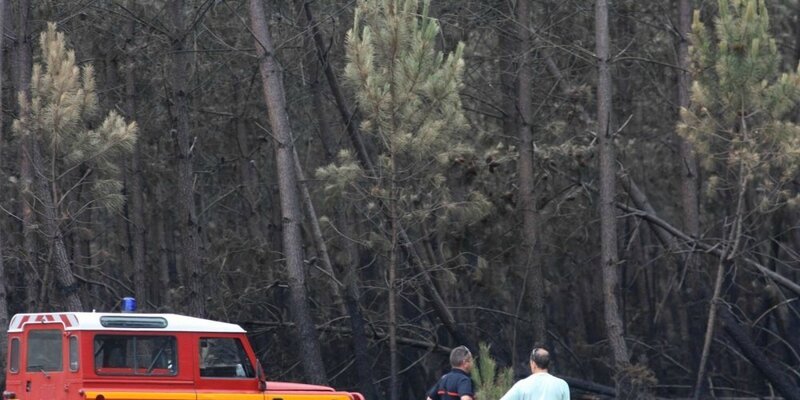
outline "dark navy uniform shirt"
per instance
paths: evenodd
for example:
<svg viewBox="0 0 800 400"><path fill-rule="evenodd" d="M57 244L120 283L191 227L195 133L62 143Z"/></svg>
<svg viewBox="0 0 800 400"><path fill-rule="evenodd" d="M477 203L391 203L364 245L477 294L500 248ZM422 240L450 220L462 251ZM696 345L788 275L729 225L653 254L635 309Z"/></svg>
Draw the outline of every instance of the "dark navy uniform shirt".
<svg viewBox="0 0 800 400"><path fill-rule="evenodd" d="M461 396L470 396L474 398L473 384L470 375L461 369L453 368L450 372L446 374L428 391L427 396L434 400L460 400Z"/></svg>

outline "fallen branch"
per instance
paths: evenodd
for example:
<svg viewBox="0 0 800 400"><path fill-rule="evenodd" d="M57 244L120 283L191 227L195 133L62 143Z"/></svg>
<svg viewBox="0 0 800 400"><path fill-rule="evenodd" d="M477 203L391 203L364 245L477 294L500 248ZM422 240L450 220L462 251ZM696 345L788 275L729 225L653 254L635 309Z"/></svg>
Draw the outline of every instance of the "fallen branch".
<svg viewBox="0 0 800 400"><path fill-rule="evenodd" d="M793 379L778 368L774 360L769 360L764 353L753 341L744 327L742 327L728 307L721 305L719 315L726 333L736 344L745 356L768 381L772 383L776 390L782 394L786 400L800 400L800 388L794 383Z"/></svg>
<svg viewBox="0 0 800 400"><path fill-rule="evenodd" d="M577 389L587 392L595 393L609 396L614 397L616 396L616 390L612 387L581 379L577 378L564 376L559 377L566 381L570 388L570 391Z"/></svg>
<svg viewBox="0 0 800 400"><path fill-rule="evenodd" d="M659 226L672 235L682 240L686 243L690 243L694 245L699 249L719 257L727 256L721 248L705 243L698 239L694 238L674 227L670 224L657 216L626 204L617 202L617 207L633 215L635 215ZM800 295L800 285L778 273L773 271L754 260L739 254L736 258L755 268L784 287Z"/></svg>

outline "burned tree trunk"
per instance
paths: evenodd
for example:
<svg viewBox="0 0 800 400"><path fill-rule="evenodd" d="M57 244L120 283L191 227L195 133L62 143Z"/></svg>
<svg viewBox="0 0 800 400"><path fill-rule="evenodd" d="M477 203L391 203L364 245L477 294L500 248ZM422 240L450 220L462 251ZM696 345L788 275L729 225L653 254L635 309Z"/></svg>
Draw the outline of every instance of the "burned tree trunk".
<svg viewBox="0 0 800 400"><path fill-rule="evenodd" d="M529 0L517 0L516 15L519 39L518 55L519 59L517 85L517 97L519 153L517 164L519 191L518 211L522 214L523 228L519 259L524 270L530 271L530 280L544 286L544 276L541 262L537 262L536 245L538 238L538 220L534 189L534 173L533 168L534 148L532 126L533 111L531 90L532 78L532 69L530 65L531 33L529 25L530 17ZM544 311L544 290L534 290L529 294L532 296L533 342L543 344L547 341L546 318ZM522 294L526 294L523 287Z"/></svg>
<svg viewBox="0 0 800 400"><path fill-rule="evenodd" d="M203 282L203 255L204 251L197 214L194 189L193 156L193 141L190 137L189 104L187 82L187 74L191 65L190 53L186 48L187 31L184 22L184 0L173 0L169 6L173 25L171 34L172 50L172 62L170 68L170 97L172 109L173 124L176 142L176 154L178 162L178 216L181 233L181 253L187 289L188 307L187 311L190 315L202 317L206 314Z"/></svg>
<svg viewBox="0 0 800 400"><path fill-rule="evenodd" d="M286 108L282 71L274 56L274 49L261 0L250 0L250 9L251 27L255 37L255 44L258 57L264 97L275 142L275 152L283 226L283 250L288 272L290 297L289 305L299 333L302 362L307 377L312 383L325 384L327 380L315 327L308 308L304 268L301 229L300 225L302 216L297 186L297 179L294 164L294 152L292 135Z"/></svg>
<svg viewBox="0 0 800 400"><path fill-rule="evenodd" d="M133 275L135 294L141 305L145 307L148 303L147 287L146 282L145 235L144 211L143 206L144 201L142 176L141 155L142 140L137 140L131 158L128 176L131 219ZM129 65L125 72L124 82L125 88L125 112L129 120L136 120L136 84L135 68ZM131 17L126 23L125 27L126 47L129 63L133 63L135 50L135 31L136 21ZM129 9L134 5L133 1L128 0L127 5Z"/></svg>

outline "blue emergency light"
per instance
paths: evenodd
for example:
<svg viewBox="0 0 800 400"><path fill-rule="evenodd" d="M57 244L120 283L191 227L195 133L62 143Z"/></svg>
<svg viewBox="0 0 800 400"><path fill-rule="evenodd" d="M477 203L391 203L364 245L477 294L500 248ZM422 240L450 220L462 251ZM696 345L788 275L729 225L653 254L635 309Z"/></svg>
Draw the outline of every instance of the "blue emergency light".
<svg viewBox="0 0 800 400"><path fill-rule="evenodd" d="M132 297L125 297L122 299L121 306L121 311L124 313L131 313L136 311L137 307L136 299Z"/></svg>

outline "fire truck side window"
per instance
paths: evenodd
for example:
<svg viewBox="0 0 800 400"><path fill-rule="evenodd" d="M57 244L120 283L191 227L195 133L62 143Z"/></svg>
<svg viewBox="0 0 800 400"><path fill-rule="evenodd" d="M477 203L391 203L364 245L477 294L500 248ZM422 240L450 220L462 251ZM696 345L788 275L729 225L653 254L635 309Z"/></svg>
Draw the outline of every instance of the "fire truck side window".
<svg viewBox="0 0 800 400"><path fill-rule="evenodd" d="M10 358L9 368L10 372L15 373L19 372L20 354L20 340L17 338L13 338L11 343Z"/></svg>
<svg viewBox="0 0 800 400"><path fill-rule="evenodd" d="M95 372L99 375L130 375L153 376L175 376L178 370L177 359L177 342L175 336L96 335L94 339L94 363Z"/></svg>
<svg viewBox="0 0 800 400"><path fill-rule="evenodd" d="M200 369L200 374L203 377L218 378L251 378L255 377L255 371L240 340L236 338L201 338L199 347Z"/></svg>
<svg viewBox="0 0 800 400"><path fill-rule="evenodd" d="M79 369L79 363L78 338L75 336L70 336L69 341L69 368L71 372L77 372Z"/></svg>
<svg viewBox="0 0 800 400"><path fill-rule="evenodd" d="M62 334L60 330L31 330L28 335L26 372L62 371L63 352L62 341Z"/></svg>

